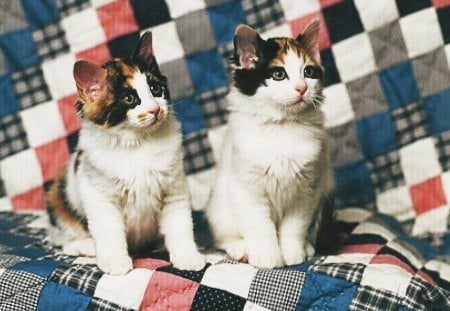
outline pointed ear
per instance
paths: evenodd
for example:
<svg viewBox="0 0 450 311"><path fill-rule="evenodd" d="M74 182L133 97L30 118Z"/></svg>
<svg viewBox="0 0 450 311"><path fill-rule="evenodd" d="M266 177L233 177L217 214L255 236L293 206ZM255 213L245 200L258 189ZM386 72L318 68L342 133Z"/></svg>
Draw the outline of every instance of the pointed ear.
<svg viewBox="0 0 450 311"><path fill-rule="evenodd" d="M255 68L257 64L263 61L261 58L262 54L260 50L262 45L264 41L255 30L250 27L246 25L239 25L235 31L234 40L235 61L239 61L238 65L242 66L243 68L248 69Z"/></svg>
<svg viewBox="0 0 450 311"><path fill-rule="evenodd" d="M153 57L154 59L154 53L152 45L152 34L149 30L143 34L136 48L134 53L134 57L141 62L145 64L148 64Z"/></svg>
<svg viewBox="0 0 450 311"><path fill-rule="evenodd" d="M319 38L320 24L319 18L315 18L306 26L302 33L297 36L296 40L301 43L316 61L320 62Z"/></svg>
<svg viewBox="0 0 450 311"><path fill-rule="evenodd" d="M73 72L79 96L92 102L106 89L106 70L95 64L91 63L87 61L82 60L75 63Z"/></svg>

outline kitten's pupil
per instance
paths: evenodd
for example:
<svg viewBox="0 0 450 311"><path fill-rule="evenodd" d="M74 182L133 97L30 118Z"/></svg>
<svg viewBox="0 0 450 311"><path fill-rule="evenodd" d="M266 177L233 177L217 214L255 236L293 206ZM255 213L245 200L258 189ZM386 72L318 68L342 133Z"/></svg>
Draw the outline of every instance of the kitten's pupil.
<svg viewBox="0 0 450 311"><path fill-rule="evenodd" d="M275 68L272 73L272 78L277 81L280 81L285 79L286 77L286 73L284 69L282 68Z"/></svg>

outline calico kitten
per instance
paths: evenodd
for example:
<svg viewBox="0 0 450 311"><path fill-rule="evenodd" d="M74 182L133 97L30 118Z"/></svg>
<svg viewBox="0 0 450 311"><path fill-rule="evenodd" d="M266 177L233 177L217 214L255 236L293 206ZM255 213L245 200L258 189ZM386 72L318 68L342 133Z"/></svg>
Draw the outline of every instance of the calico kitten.
<svg viewBox="0 0 450 311"><path fill-rule="evenodd" d="M324 70L321 64L318 44L319 22L314 19L296 39L286 38L271 38L265 41L250 27L241 24L236 30L234 40L235 53L232 74L233 85L229 95L230 109L228 129L223 140L222 153L218 164L216 181L207 213L217 244L236 260L245 258L254 266L265 268L301 263L314 254L314 243L322 212L321 202L327 201L334 190L330 160L327 151L324 124L324 117L320 107L322 100L322 79ZM332 220L333 209L327 208L327 219Z"/></svg>
<svg viewBox="0 0 450 311"><path fill-rule="evenodd" d="M48 212L51 224L51 238L55 244L62 246L64 252L74 255L96 255L99 268L105 272L114 275L126 274L133 266L129 253L145 248L163 238L173 264L179 269L198 270L205 265L204 257L198 252L194 239L187 183L183 170L180 126L171 113L170 99L166 79L160 72L153 53L151 32L147 32L142 37L131 59L114 59L101 67L86 61L77 61L74 66L74 75L78 91L77 109L82 120L77 152L63 172L58 176L48 194Z"/></svg>

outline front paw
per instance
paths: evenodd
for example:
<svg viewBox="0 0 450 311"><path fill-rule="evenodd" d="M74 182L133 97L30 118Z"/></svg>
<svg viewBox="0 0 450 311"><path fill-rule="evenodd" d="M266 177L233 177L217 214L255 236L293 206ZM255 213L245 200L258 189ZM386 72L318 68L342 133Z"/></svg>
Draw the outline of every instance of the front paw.
<svg viewBox="0 0 450 311"><path fill-rule="evenodd" d="M127 255L119 256L97 257L97 264L100 270L108 274L113 275L123 275L129 272L133 267L132 259Z"/></svg>
<svg viewBox="0 0 450 311"><path fill-rule="evenodd" d="M182 270L186 270L197 271L202 270L205 265L205 260L204 255L203 255L196 250L190 252L186 252L182 254L170 254L170 260L175 268Z"/></svg>
<svg viewBox="0 0 450 311"><path fill-rule="evenodd" d="M285 264L288 265L295 265L300 264L304 262L313 256L315 252L314 248L310 242L306 241L304 245L298 243L288 248L285 248L282 253L284 260Z"/></svg>
<svg viewBox="0 0 450 311"><path fill-rule="evenodd" d="M256 251L250 252L249 251L248 257L248 263L258 268L270 268L281 267L284 265L282 257L279 250L277 249L267 249L267 250L255 252Z"/></svg>

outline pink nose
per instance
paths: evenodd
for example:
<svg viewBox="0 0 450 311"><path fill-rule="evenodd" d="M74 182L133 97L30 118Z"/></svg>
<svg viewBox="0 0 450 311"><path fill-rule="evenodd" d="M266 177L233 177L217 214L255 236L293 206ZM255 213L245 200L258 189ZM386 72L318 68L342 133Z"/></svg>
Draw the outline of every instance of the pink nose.
<svg viewBox="0 0 450 311"><path fill-rule="evenodd" d="M157 116L160 110L160 107L158 106L153 106L149 109L149 113L153 115Z"/></svg>
<svg viewBox="0 0 450 311"><path fill-rule="evenodd" d="M306 84L299 84L298 86L297 84L296 90L302 95L304 95L307 90L307 88Z"/></svg>

